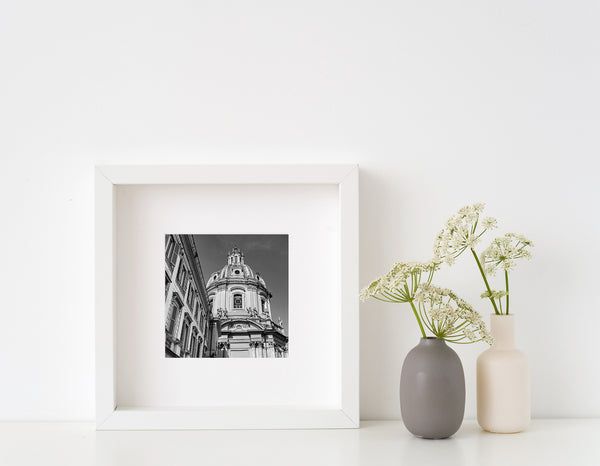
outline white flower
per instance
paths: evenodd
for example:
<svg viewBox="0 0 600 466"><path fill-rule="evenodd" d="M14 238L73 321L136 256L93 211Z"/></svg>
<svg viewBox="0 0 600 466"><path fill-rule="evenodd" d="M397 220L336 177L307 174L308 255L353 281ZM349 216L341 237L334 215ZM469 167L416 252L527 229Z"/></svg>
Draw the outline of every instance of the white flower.
<svg viewBox="0 0 600 466"><path fill-rule="evenodd" d="M464 333L467 338L471 341L475 341L477 340L477 336L475 334L471 329L467 328L465 328Z"/></svg>
<svg viewBox="0 0 600 466"><path fill-rule="evenodd" d="M500 263L500 267L505 271L510 271L514 268L516 264L514 260L506 259Z"/></svg>
<svg viewBox="0 0 600 466"><path fill-rule="evenodd" d="M489 291L485 291L481 294L481 298L495 298L493 299L501 298L507 295L507 291L496 291L492 290L491 292Z"/></svg>
<svg viewBox="0 0 600 466"><path fill-rule="evenodd" d="M460 342L466 340L471 342L480 341L492 342L491 337L480 315L475 311L471 305L447 288L440 288L433 285L421 284L415 297L424 323L433 334L450 342Z"/></svg>
<svg viewBox="0 0 600 466"><path fill-rule="evenodd" d="M484 218L481 224L483 228L488 229L492 229L497 227L497 221L495 218L491 217L488 217Z"/></svg>
<svg viewBox="0 0 600 466"><path fill-rule="evenodd" d="M383 288L382 284L383 278L378 278L369 284L368 286L361 290L360 295L361 301L365 301L368 297L378 295Z"/></svg>
<svg viewBox="0 0 600 466"><path fill-rule="evenodd" d="M426 274L429 280L433 273L439 268L439 264L433 261L426 262L399 262L394 264L388 273L378 278L372 282L360 292L360 296L363 301L371 297L377 297L386 301L395 302L407 302L414 299L414 294L419 283L420 283L422 274Z"/></svg>
<svg viewBox="0 0 600 466"><path fill-rule="evenodd" d="M474 235L469 235L465 240L465 242L464 242L467 247L472 249L477 245L479 241L479 237L478 237Z"/></svg>
<svg viewBox="0 0 600 466"><path fill-rule="evenodd" d="M485 266L486 275L494 275L498 269L508 272L514 269L517 259L525 258L529 260L531 257L531 253L527 248L533 247L533 243L522 235L518 235L513 233L508 233L502 237L494 239L488 248L481 254L481 261Z"/></svg>
<svg viewBox="0 0 600 466"><path fill-rule="evenodd" d="M463 207L455 214L446 221L444 229L437 235L434 241L434 261L441 263L444 262L450 266L454 263L456 258L462 254L468 248L473 249L478 243L482 234L489 229L495 228L497 223L496 219L488 217L479 222L480 215L485 206L482 202L469 206ZM478 231L480 225L484 230Z"/></svg>
<svg viewBox="0 0 600 466"><path fill-rule="evenodd" d="M486 265L488 266L485 266L485 274L489 276L491 276L495 275L496 271L496 268L490 265Z"/></svg>

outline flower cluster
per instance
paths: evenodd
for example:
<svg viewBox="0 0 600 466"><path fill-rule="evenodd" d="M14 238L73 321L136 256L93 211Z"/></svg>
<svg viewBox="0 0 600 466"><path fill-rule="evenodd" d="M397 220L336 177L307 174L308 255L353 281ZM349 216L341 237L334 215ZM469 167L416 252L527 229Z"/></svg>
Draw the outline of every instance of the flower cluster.
<svg viewBox="0 0 600 466"><path fill-rule="evenodd" d="M427 274L426 283L430 282L434 272L438 269L438 264L432 261L426 262L399 262L394 264L388 273L370 283L367 287L362 290L360 296L363 301L370 297L390 302L408 302L413 299L423 274Z"/></svg>
<svg viewBox="0 0 600 466"><path fill-rule="evenodd" d="M490 300L496 314L509 313L509 287L508 272L515 267L517 259L524 258L530 259L531 255L527 248L533 246L532 242L520 235L509 233L502 237L495 239L479 258L475 249L485 231L496 228L497 220L488 216L480 221L480 216L485 204L478 203L471 206L463 207L454 215L448 219L444 228L437 236L434 243L434 261L451 265L465 250L470 249L487 290L480 296ZM498 269L504 270L506 291L492 291L487 277L495 275ZM506 303L505 309L501 308L503 299Z"/></svg>
<svg viewBox="0 0 600 466"><path fill-rule="evenodd" d="M485 206L482 202L461 208L455 215L448 219L443 229L437 236L434 243L434 258L427 262L397 262L389 272L375 280L362 290L360 296L363 301L371 297L388 303L409 303L417 320L422 336L426 337L425 327L438 338L451 342L462 343L484 341L491 344L492 339L479 314L466 302L449 290L431 285L433 276L443 262L450 266L465 250L470 249L487 290L480 296L490 300L496 314L508 314L510 301L508 272L514 268L516 259L532 257L528 249L533 246L532 242L520 235L509 233L503 237L495 239L479 258L475 250L476 246L485 232L497 227L497 220L491 217L481 218L481 214ZM493 291L488 281L487 275L494 275L498 268L504 271L505 291ZM505 304L504 310L502 304L503 300Z"/></svg>
<svg viewBox="0 0 600 466"><path fill-rule="evenodd" d="M492 345L493 339L479 313L477 313L471 305L450 290L429 284L421 284L414 300L418 303L418 310L421 318L426 327L437 337L453 343L462 343L484 341Z"/></svg>
<svg viewBox="0 0 600 466"><path fill-rule="evenodd" d="M457 257L461 255L467 248L473 249L478 243L482 235L488 230L495 228L497 225L497 219L490 217L486 217L480 221L480 215L486 205L482 203L477 203L470 206L463 207L454 215L448 219L444 227L436 237L434 244L434 261L439 262L444 262L449 265L453 265ZM477 227L481 227L479 232Z"/></svg>
<svg viewBox="0 0 600 466"><path fill-rule="evenodd" d="M500 291L491 290L489 291L484 291L480 296L480 297L485 299L486 298L499 299L503 297L507 296L508 293L505 291L500 290Z"/></svg>
<svg viewBox="0 0 600 466"><path fill-rule="evenodd" d="M533 243L522 235L511 233L507 233L504 237L500 237L493 240L489 247L481 254L481 261L485 267L485 273L491 276L495 275L498 269L508 272L512 270L516 264L516 260L522 258L531 259L531 253L527 248L533 247Z"/></svg>

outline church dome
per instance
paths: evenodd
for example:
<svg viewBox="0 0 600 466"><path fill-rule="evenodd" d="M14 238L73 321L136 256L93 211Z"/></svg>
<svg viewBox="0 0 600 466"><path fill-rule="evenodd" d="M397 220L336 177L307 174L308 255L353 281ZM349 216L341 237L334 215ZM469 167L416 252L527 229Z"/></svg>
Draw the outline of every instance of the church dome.
<svg viewBox="0 0 600 466"><path fill-rule="evenodd" d="M245 263L244 255L239 248L235 247L227 253L227 264L209 275L206 288L209 304L214 345L213 349L222 357L247 357L262 358L287 357L287 346L288 340L280 315L278 325L273 319L271 305L272 295L266 286L263 278Z"/></svg>
<svg viewBox="0 0 600 466"><path fill-rule="evenodd" d="M244 263L244 254L235 246L228 254L228 262L223 268L211 274L207 282L207 287L211 286L214 283L222 280L226 280L230 281L239 279L245 281L252 280L256 280L266 287L266 285L262 277L254 272L251 267Z"/></svg>

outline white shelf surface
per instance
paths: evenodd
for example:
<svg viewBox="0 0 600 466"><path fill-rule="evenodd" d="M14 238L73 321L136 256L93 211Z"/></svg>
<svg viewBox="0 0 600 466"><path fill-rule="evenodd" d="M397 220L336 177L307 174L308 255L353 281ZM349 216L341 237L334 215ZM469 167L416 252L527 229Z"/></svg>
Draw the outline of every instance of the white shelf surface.
<svg viewBox="0 0 600 466"><path fill-rule="evenodd" d="M124 465L162 466L187 465L228 465L241 464L245 466L338 465L406 465L483 466L490 465L507 466L530 465L600 465L600 419L562 419L558 420L534 420L527 431L517 434L491 434L482 431L475 421L466 421L453 438L444 440L424 440L411 436L400 421L362 421L360 429L327 430L189 431L96 431L93 423L0 423L0 464L4 466L23 465L47 466Z"/></svg>

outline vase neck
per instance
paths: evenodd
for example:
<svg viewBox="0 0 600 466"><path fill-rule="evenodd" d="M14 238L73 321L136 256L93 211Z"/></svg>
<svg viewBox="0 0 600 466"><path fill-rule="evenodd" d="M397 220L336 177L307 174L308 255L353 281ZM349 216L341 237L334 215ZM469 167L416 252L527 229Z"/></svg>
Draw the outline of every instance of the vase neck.
<svg viewBox="0 0 600 466"><path fill-rule="evenodd" d="M421 338L419 342L419 345L424 346L445 345L447 345L446 344L445 340L436 338L437 337L424 337L426 338Z"/></svg>
<svg viewBox="0 0 600 466"><path fill-rule="evenodd" d="M514 315L503 315L491 314L491 333L494 338L494 342L493 346L498 349L512 349L515 347L514 328Z"/></svg>

